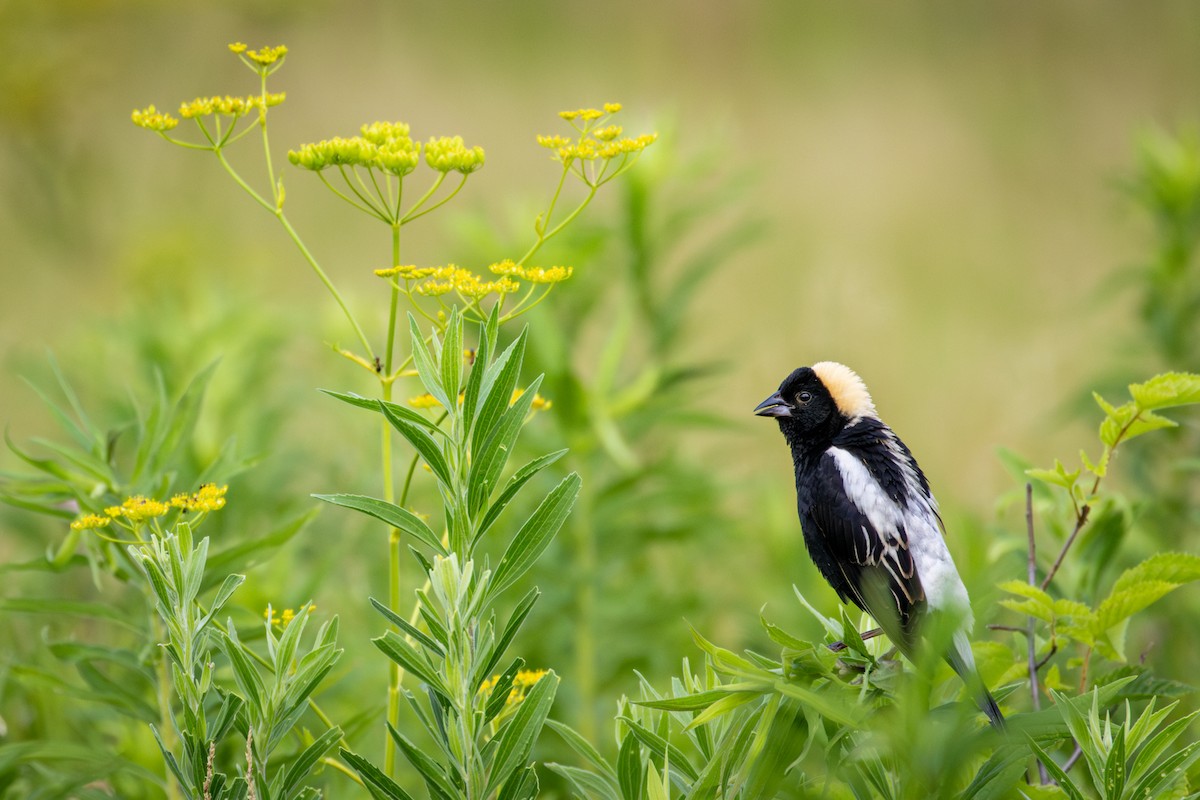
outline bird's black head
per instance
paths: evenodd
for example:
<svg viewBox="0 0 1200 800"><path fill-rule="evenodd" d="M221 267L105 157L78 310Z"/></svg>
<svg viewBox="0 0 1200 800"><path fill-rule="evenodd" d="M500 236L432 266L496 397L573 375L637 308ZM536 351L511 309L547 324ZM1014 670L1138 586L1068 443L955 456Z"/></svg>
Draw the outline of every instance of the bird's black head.
<svg viewBox="0 0 1200 800"><path fill-rule="evenodd" d="M779 390L756 407L754 414L776 418L786 439L793 446L827 445L846 425L864 416L875 416L874 406L863 382L853 371L843 365L833 362L820 362L812 366L795 369L780 385Z"/></svg>

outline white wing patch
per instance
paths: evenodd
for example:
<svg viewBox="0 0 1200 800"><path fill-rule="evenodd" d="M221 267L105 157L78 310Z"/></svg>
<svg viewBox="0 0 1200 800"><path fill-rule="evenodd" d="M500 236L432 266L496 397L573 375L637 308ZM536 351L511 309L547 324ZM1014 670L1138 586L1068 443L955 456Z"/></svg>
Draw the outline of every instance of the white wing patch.
<svg viewBox="0 0 1200 800"><path fill-rule="evenodd" d="M972 624L969 599L944 540L936 512L936 502L921 490L914 471L909 467L904 471L909 505L903 508L889 497L861 460L848 451L838 447L830 447L827 452L833 457L844 484L846 494L870 523L886 551L906 547L911 553L919 582L924 591L926 602L933 609L951 609L964 617L964 629L969 630ZM894 572L896 559L883 557L882 562L902 586L902 582ZM908 466L897 446L890 439L887 446L896 448L897 462ZM859 554L858 542L855 536L855 554ZM864 537L869 537L869 532L863 530Z"/></svg>

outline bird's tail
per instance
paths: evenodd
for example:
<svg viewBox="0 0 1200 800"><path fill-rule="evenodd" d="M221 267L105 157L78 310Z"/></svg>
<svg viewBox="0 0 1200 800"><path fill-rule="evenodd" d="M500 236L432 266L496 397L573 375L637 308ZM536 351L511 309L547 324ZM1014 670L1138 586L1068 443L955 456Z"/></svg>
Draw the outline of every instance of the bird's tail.
<svg viewBox="0 0 1200 800"><path fill-rule="evenodd" d="M976 697L978 706L987 717L992 726L998 731L1005 730L1005 719L995 700L988 690L977 670L967 637L962 631L954 635L954 643L945 657L947 661Z"/></svg>

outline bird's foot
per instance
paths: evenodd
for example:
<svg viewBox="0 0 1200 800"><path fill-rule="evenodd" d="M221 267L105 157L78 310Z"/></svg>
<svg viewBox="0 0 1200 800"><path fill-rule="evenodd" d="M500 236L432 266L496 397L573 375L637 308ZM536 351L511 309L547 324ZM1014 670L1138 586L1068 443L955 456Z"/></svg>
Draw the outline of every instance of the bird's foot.
<svg viewBox="0 0 1200 800"><path fill-rule="evenodd" d="M864 641L869 640L883 634L882 628L874 628L860 634L860 638ZM839 653L847 649L848 645L841 641L837 641L826 646L834 653Z"/></svg>

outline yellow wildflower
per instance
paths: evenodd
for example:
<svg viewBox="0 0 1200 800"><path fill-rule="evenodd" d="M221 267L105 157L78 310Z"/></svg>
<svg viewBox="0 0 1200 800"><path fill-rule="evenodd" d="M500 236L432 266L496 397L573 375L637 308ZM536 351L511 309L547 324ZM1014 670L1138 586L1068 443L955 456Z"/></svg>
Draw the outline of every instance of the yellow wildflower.
<svg viewBox="0 0 1200 800"><path fill-rule="evenodd" d="M535 393L534 397L531 403L531 410L535 412L549 410L552 406L552 401L546 399L539 394L541 393ZM525 393L525 389L515 388L510 399L510 406L516 402Z"/></svg>
<svg viewBox="0 0 1200 800"><path fill-rule="evenodd" d="M549 149L557 149L568 145L572 142L569 138L559 135L538 135L536 138L538 144Z"/></svg>
<svg viewBox="0 0 1200 800"><path fill-rule="evenodd" d="M557 283L566 280L572 276L573 272L573 267L567 266L554 266L549 268L531 267L524 268L522 277L532 283L546 284L553 283Z"/></svg>
<svg viewBox="0 0 1200 800"><path fill-rule="evenodd" d="M214 483L203 484L195 493L190 494L184 493L175 495L170 501L170 505L180 509L185 512L208 512L218 510L224 507L227 486L217 487Z"/></svg>
<svg viewBox="0 0 1200 800"><path fill-rule="evenodd" d="M153 104L144 109L133 111L131 117L133 123L146 129L161 132L173 129L179 124L179 120L167 113L159 112Z"/></svg>
<svg viewBox="0 0 1200 800"><path fill-rule="evenodd" d="M508 706L516 705L524 699L530 689L540 681L548 672L547 670L519 670L513 678L511 691L505 701ZM487 695L495 688L500 676L494 675L482 683L479 690L480 694Z"/></svg>
<svg viewBox="0 0 1200 800"><path fill-rule="evenodd" d="M316 609L316 604L310 604L300 608L298 611L290 608L284 609L277 617L273 608L269 605L264 612L263 616L267 623L274 627L281 628L285 627L299 614L307 609L310 613Z"/></svg>
<svg viewBox="0 0 1200 800"><path fill-rule="evenodd" d="M504 260L490 265L488 270L499 275L525 278L525 268L517 264L509 258Z"/></svg>
<svg viewBox="0 0 1200 800"><path fill-rule="evenodd" d="M247 45L241 42L236 42L228 45L229 50L235 54L240 54L244 53L247 49Z"/></svg>
<svg viewBox="0 0 1200 800"><path fill-rule="evenodd" d="M483 148L476 146L468 149L460 136L449 137L432 138L425 144L425 156L427 164L436 171L443 172L457 171L465 175L477 170L484 165L485 155Z"/></svg>
<svg viewBox="0 0 1200 800"><path fill-rule="evenodd" d="M592 134L595 138L604 141L610 141L620 136L623 131L622 126L616 125L612 125L594 130Z"/></svg>
<svg viewBox="0 0 1200 800"><path fill-rule="evenodd" d="M252 61L261 66L268 66L282 60L286 55L288 51L287 47L283 45L272 47L263 47L258 50L246 50L239 52L239 55L244 54Z"/></svg>
<svg viewBox="0 0 1200 800"><path fill-rule="evenodd" d="M408 404L416 408L426 409L428 408L441 407L441 403L430 393L426 393L418 396L409 398Z"/></svg>
<svg viewBox="0 0 1200 800"><path fill-rule="evenodd" d="M71 530L88 530L101 528L110 524L112 518L107 516L101 516L94 514L87 514L71 522L70 526Z"/></svg>
<svg viewBox="0 0 1200 800"><path fill-rule="evenodd" d="M605 103L603 107L603 111L609 114L613 114L619 112L622 108L622 104L618 103Z"/></svg>
<svg viewBox="0 0 1200 800"><path fill-rule="evenodd" d="M438 296L446 294L454 290L455 286L453 282L430 279L415 287L416 292L424 296Z"/></svg>
<svg viewBox="0 0 1200 800"><path fill-rule="evenodd" d="M134 496L126 499L121 506L114 506L105 509L105 514L112 518L123 517L132 522L137 523L166 514L170 510L170 506L166 503L142 496Z"/></svg>

